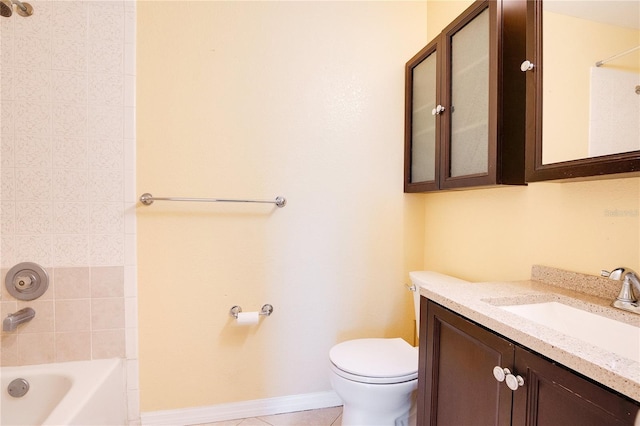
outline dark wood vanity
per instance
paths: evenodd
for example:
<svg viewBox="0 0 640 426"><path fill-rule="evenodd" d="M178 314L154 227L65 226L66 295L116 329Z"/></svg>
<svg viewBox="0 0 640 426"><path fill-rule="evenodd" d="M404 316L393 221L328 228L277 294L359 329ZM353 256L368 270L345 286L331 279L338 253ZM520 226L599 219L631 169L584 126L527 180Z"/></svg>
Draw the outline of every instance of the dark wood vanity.
<svg viewBox="0 0 640 426"><path fill-rule="evenodd" d="M418 425L527 425L572 426L633 425L640 403L619 394L480 325L426 298L421 296L420 327L420 346L418 392ZM511 374L522 379L516 390L512 390L503 382L499 382L491 372L497 366L508 369Z"/></svg>

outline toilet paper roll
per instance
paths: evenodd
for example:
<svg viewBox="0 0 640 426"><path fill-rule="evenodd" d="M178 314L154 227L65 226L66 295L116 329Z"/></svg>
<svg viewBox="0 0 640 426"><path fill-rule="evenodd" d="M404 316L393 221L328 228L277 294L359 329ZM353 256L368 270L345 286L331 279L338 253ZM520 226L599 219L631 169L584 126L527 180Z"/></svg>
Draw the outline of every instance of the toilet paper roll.
<svg viewBox="0 0 640 426"><path fill-rule="evenodd" d="M237 318L237 322L236 320L237 325L250 325L257 324L259 321L259 313L257 312L239 312Z"/></svg>

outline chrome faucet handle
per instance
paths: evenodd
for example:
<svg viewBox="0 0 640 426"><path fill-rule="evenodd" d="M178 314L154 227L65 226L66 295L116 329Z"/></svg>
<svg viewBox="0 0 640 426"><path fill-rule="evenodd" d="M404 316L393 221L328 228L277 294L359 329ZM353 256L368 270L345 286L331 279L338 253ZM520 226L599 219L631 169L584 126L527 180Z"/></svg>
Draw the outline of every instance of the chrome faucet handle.
<svg viewBox="0 0 640 426"><path fill-rule="evenodd" d="M601 270L601 274L599 274L603 277L607 277L611 279L618 280L622 280L625 274L626 270L625 268L621 267L615 269L610 272L606 270Z"/></svg>

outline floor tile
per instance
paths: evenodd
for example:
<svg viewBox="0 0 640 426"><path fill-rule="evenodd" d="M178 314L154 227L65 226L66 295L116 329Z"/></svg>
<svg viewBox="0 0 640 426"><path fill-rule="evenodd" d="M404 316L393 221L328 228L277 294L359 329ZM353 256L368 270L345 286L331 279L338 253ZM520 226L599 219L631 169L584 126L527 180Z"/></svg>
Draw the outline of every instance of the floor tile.
<svg viewBox="0 0 640 426"><path fill-rule="evenodd" d="M258 418L273 426L332 426L336 420L341 415L342 407L332 407L328 408L281 414L269 416L261 416Z"/></svg>

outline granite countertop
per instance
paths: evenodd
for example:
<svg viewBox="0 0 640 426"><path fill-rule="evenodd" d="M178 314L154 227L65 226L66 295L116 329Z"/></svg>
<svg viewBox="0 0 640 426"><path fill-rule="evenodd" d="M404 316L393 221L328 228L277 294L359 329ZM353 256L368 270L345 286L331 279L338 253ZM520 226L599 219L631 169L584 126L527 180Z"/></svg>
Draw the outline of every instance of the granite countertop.
<svg viewBox="0 0 640 426"><path fill-rule="evenodd" d="M532 279L518 282L468 282L428 271L411 272L412 281L419 286L421 295L517 343L549 358L635 400L640 402L640 362L626 358L500 308L502 306L556 301L639 327L640 315L626 312L609 306L619 290L619 282L545 267L535 266L532 271Z"/></svg>

